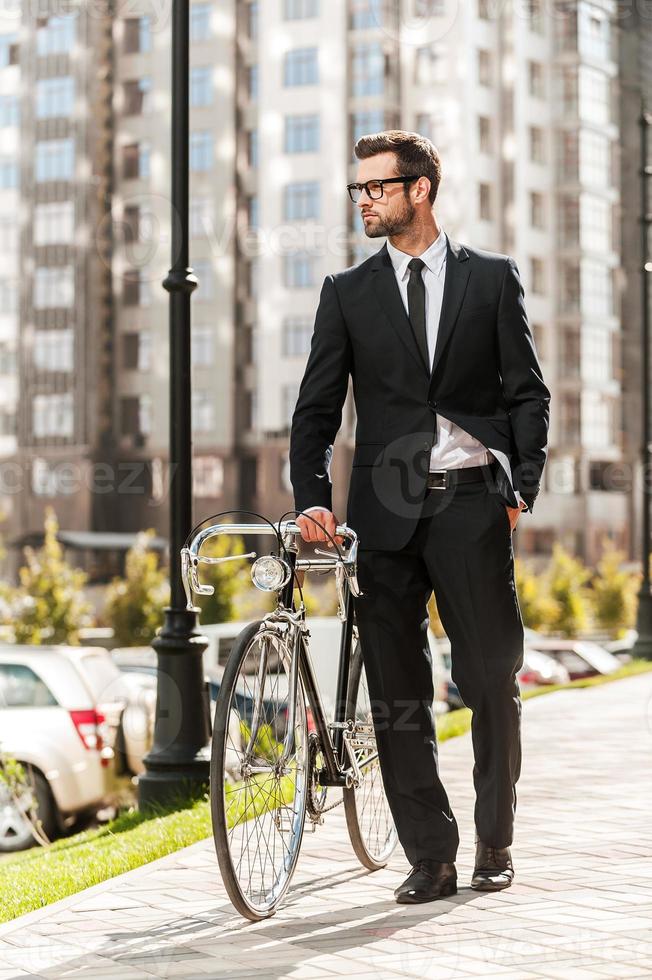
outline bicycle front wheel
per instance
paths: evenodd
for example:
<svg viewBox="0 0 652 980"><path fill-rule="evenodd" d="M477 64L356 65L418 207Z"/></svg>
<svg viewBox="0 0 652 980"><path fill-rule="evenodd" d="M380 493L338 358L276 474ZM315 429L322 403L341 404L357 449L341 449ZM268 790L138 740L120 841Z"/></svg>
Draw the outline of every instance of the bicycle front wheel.
<svg viewBox="0 0 652 980"><path fill-rule="evenodd" d="M271 916L276 911L290 883L300 849L306 813L308 785L308 733L304 690L298 677L293 726L290 720L290 669L292 654L286 635L257 622L245 628L235 642L222 679L216 703L211 756L211 806L214 842L222 877L231 902L242 915L255 921Z"/></svg>
<svg viewBox="0 0 652 980"><path fill-rule="evenodd" d="M373 871L385 866L397 844L398 836L385 792L377 750L373 723L371 703L368 690L361 648L359 642L352 652L346 718L354 721L353 748L362 779L360 785L343 789L344 806L349 834L354 851L363 866Z"/></svg>

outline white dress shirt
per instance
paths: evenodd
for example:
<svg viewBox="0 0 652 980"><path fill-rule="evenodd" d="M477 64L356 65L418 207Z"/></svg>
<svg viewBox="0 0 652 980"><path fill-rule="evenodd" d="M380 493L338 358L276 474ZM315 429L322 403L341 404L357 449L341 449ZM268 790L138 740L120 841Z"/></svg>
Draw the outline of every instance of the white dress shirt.
<svg viewBox="0 0 652 980"><path fill-rule="evenodd" d="M430 471L459 468L489 464L497 457L513 484L509 459L504 453L489 449L455 423L437 414L437 439L432 448L429 467ZM425 264L421 272L425 285L426 321L428 350L431 367L433 361L441 312L447 257L447 239L444 231L441 227L438 236L425 251L418 256ZM399 250L387 238L387 246L405 309L409 316L408 287L410 272L408 265L413 256ZM522 500L519 491L513 488L519 507ZM306 508L305 512L323 508L314 506Z"/></svg>
<svg viewBox="0 0 652 980"><path fill-rule="evenodd" d="M437 442L432 446L429 471L483 465L493 462L494 456L483 444L453 422L437 414ZM442 228L438 236L428 248L418 256L425 264L421 272L425 286L426 323L429 360L432 367L441 312L447 257L447 243L445 234ZM387 245L405 309L409 315L408 294L408 284L410 276L409 263L414 256L405 253L395 247L388 239Z"/></svg>

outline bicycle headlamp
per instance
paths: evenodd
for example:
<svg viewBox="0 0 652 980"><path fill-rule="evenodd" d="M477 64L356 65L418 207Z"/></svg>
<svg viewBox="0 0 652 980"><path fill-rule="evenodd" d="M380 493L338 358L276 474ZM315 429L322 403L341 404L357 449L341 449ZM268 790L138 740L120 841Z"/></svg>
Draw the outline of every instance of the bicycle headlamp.
<svg viewBox="0 0 652 980"><path fill-rule="evenodd" d="M272 555L258 557L251 566L251 575L253 583L259 590L267 592L277 591L284 587L291 578L291 570L288 564L282 559Z"/></svg>

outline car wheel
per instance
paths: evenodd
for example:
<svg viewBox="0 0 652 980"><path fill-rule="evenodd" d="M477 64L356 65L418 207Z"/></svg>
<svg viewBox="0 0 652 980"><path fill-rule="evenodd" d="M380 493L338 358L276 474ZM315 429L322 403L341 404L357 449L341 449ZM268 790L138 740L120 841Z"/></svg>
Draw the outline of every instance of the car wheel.
<svg viewBox="0 0 652 980"><path fill-rule="evenodd" d="M43 832L49 841L53 839L57 832L56 807L48 783L40 772L31 771L31 785L22 789L15 800L4 783L0 783L0 852L10 852L22 850L34 846L37 842L32 831L30 816L35 814L41 824Z"/></svg>

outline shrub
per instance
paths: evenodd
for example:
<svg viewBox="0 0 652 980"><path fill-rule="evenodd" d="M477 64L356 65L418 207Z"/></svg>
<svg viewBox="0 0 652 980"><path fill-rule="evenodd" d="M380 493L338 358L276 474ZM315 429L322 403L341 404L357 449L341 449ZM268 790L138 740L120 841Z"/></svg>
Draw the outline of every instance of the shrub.
<svg viewBox="0 0 652 980"><path fill-rule="evenodd" d="M159 557L149 547L149 541L155 535L151 529L138 535L136 542L126 555L125 578L115 577L108 588L104 616L107 624L113 628L116 646L131 646L148 645L163 622L163 611L169 600L169 586L166 571L159 566Z"/></svg>

